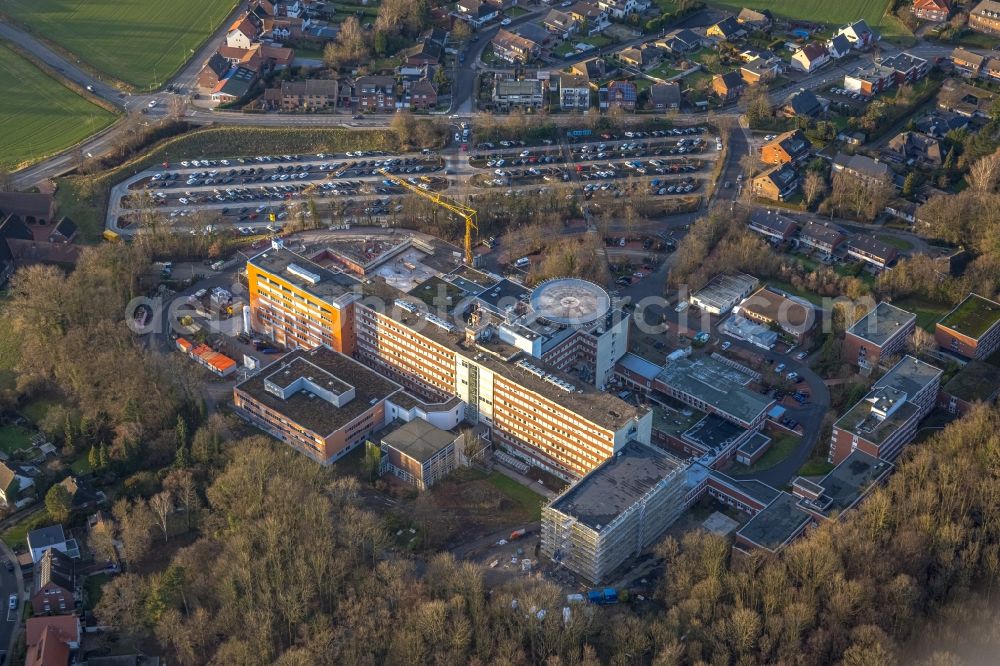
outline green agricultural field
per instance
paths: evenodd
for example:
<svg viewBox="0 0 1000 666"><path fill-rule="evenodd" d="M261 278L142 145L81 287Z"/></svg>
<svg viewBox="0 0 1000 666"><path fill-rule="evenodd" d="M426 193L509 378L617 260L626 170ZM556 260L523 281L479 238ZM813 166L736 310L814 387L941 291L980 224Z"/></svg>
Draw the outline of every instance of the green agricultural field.
<svg viewBox="0 0 1000 666"><path fill-rule="evenodd" d="M721 6L739 12L744 6L751 6L757 10L768 9L777 16L787 18L841 26L855 19L865 19L871 27L890 35L909 34L895 17L885 15L889 0L760 0L749 5L743 0L710 0L710 4Z"/></svg>
<svg viewBox="0 0 1000 666"><path fill-rule="evenodd" d="M31 63L4 46L0 46L0 89L6 91L0 103L0 168L11 169L30 163L63 150L110 125L116 119L113 114L90 102L39 70Z"/></svg>
<svg viewBox="0 0 1000 666"><path fill-rule="evenodd" d="M73 53L90 66L126 83L142 88L156 87L169 79L219 26L236 4L233 0L174 0L170 2L156 2L148 0L5 0L0 6L0 11L29 28L34 34L54 43Z"/></svg>

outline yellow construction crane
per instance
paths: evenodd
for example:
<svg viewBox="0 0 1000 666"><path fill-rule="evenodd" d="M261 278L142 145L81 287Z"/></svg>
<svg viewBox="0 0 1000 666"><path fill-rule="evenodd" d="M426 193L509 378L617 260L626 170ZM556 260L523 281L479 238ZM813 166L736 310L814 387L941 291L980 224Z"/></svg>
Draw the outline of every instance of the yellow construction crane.
<svg viewBox="0 0 1000 666"><path fill-rule="evenodd" d="M473 229L478 230L477 221L477 210L456 202L435 191L417 186L383 169L379 169L379 173L387 179L405 189L446 209L462 218L465 223L464 248L465 261L470 267L473 263L473 248L472 233Z"/></svg>

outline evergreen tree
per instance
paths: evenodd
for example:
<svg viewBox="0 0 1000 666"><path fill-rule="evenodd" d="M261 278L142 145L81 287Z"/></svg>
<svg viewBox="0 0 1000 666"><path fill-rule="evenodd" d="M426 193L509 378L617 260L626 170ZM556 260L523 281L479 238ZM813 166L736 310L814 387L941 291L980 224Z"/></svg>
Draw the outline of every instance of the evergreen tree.
<svg viewBox="0 0 1000 666"><path fill-rule="evenodd" d="M178 414L175 431L176 433L176 442L178 449L185 447L188 442L187 424L182 415Z"/></svg>
<svg viewBox="0 0 1000 666"><path fill-rule="evenodd" d="M96 470L100 468L100 459L97 447L91 445L88 455L88 463L92 470Z"/></svg>
<svg viewBox="0 0 1000 666"><path fill-rule="evenodd" d="M108 449L107 444L102 442L100 445L98 452L98 463L99 469L103 470L107 468L109 464L109 460Z"/></svg>
<svg viewBox="0 0 1000 666"><path fill-rule="evenodd" d="M176 468L184 469L190 466L190 458L188 450L186 446L182 446L177 449L174 464Z"/></svg>

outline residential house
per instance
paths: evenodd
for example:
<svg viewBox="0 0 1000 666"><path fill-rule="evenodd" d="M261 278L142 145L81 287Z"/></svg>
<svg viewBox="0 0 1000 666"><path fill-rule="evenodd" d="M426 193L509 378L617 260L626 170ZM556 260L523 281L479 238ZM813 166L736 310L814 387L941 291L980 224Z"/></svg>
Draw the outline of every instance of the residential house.
<svg viewBox="0 0 1000 666"><path fill-rule="evenodd" d="M78 226L68 217L62 217L56 224L48 236L48 242L53 243L61 243L65 244L73 242L77 236L79 232Z"/></svg>
<svg viewBox="0 0 1000 666"><path fill-rule="evenodd" d="M574 4L565 10L568 15L576 21L581 32L585 32L588 36L596 34L602 31L610 25L608 11L600 7L597 3L584 0Z"/></svg>
<svg viewBox="0 0 1000 666"><path fill-rule="evenodd" d="M515 108L526 110L536 110L542 107L545 100L543 81L536 79L497 79L494 84L494 88L492 97L494 108L500 111L509 111Z"/></svg>
<svg viewBox="0 0 1000 666"><path fill-rule="evenodd" d="M563 40L567 39L577 31L578 27L578 21L569 14L555 9L552 9L543 21L543 27L551 33Z"/></svg>
<svg viewBox="0 0 1000 666"><path fill-rule="evenodd" d="M71 655L81 647L81 627L80 618L75 615L56 615L58 616L33 617L26 620L26 645L25 666L65 666L70 663Z"/></svg>
<svg viewBox="0 0 1000 666"><path fill-rule="evenodd" d="M358 78L355 83L355 88L358 100L359 110L363 112L384 113L394 111L396 106L395 79L390 76L364 76Z"/></svg>
<svg viewBox="0 0 1000 666"><path fill-rule="evenodd" d="M826 47L831 58L836 59L840 59L849 55L852 49L852 44L844 34L839 34L826 41Z"/></svg>
<svg viewBox="0 0 1000 666"><path fill-rule="evenodd" d="M0 462L0 501L9 506L14 506L19 502L35 495L35 484L33 479L12 462Z"/></svg>
<svg viewBox="0 0 1000 666"><path fill-rule="evenodd" d="M810 89L802 89L791 95L779 111L786 117L806 117L804 118L816 117L825 112L829 104L828 100L825 102L819 98Z"/></svg>
<svg viewBox="0 0 1000 666"><path fill-rule="evenodd" d="M981 0L972 10L969 15L968 22L969 29L988 34L1000 34L1000 3L995 0Z"/></svg>
<svg viewBox="0 0 1000 666"><path fill-rule="evenodd" d="M859 179L872 182L881 180L891 182L892 172L888 165L877 160L863 155L849 155L842 153L838 153L832 163L832 168L835 173L844 173Z"/></svg>
<svg viewBox="0 0 1000 666"><path fill-rule="evenodd" d="M813 305L803 299L791 296L763 287L739 304L738 314L747 319L781 331L796 344L801 344L808 333L818 320L816 309Z"/></svg>
<svg viewBox="0 0 1000 666"><path fill-rule="evenodd" d="M264 64L271 69L280 70L291 66L294 60L294 50L291 48L278 46L267 44L260 44L260 56Z"/></svg>
<svg viewBox="0 0 1000 666"><path fill-rule="evenodd" d="M211 100L223 103L230 103L244 98L249 92L257 80L257 73L243 67L235 67L211 90Z"/></svg>
<svg viewBox="0 0 1000 666"><path fill-rule="evenodd" d="M103 491L95 490L90 483L82 479L72 476L68 476L58 484L64 488L71 499L71 510L75 513L92 513L97 507L97 506L106 502L106 497Z"/></svg>
<svg viewBox="0 0 1000 666"><path fill-rule="evenodd" d="M791 57L790 68L806 73L812 73L830 61L830 57L829 52L824 44L817 42L812 42L802 47Z"/></svg>
<svg viewBox="0 0 1000 666"><path fill-rule="evenodd" d="M540 49L536 42L501 28L491 41L494 53L499 58L513 63L518 62L525 64L537 57Z"/></svg>
<svg viewBox="0 0 1000 666"><path fill-rule="evenodd" d="M773 17L768 9L759 11L747 8L743 8L737 16L736 19L739 23L751 30L766 30L771 27L773 21Z"/></svg>
<svg viewBox="0 0 1000 666"><path fill-rule="evenodd" d="M866 63L858 67L852 72L845 75L843 87L848 91L858 93L864 96L869 97L893 87L896 82L896 76L895 69L876 63Z"/></svg>
<svg viewBox="0 0 1000 666"><path fill-rule="evenodd" d="M221 46L217 53L229 63L231 67L243 67L255 72L259 72L262 65L262 59L260 49L261 44L257 43L247 49L227 46Z"/></svg>
<svg viewBox="0 0 1000 666"><path fill-rule="evenodd" d="M872 46L878 41L879 36L870 29L866 22L862 19L854 22L838 30L836 34L845 36L851 43L854 49L862 50Z"/></svg>
<svg viewBox="0 0 1000 666"><path fill-rule="evenodd" d="M643 44L636 47L630 47L618 52L618 59L624 64L641 70L653 67L662 61L665 53L662 49L651 44Z"/></svg>
<svg viewBox="0 0 1000 666"><path fill-rule="evenodd" d="M779 243L789 240L798 228L797 223L775 211L760 209L753 209L748 224L749 229Z"/></svg>
<svg viewBox="0 0 1000 666"><path fill-rule="evenodd" d="M528 22L517 27L514 31L517 35L538 45L539 50L545 45L554 39L554 34L550 32L537 22Z"/></svg>
<svg viewBox="0 0 1000 666"><path fill-rule="evenodd" d="M839 228L834 225L824 223L808 222L803 226L799 236L799 240L801 244L814 249L826 255L832 255L847 238L846 234Z"/></svg>
<svg viewBox="0 0 1000 666"><path fill-rule="evenodd" d="M610 81L606 88L602 88L599 92L601 108L610 110L616 108L628 111L634 111L636 106L637 98L637 89L635 84L630 81Z"/></svg>
<svg viewBox="0 0 1000 666"><path fill-rule="evenodd" d="M226 36L226 45L233 48L249 49L257 41L260 34L257 26L248 15L234 21L228 30Z"/></svg>
<svg viewBox="0 0 1000 666"><path fill-rule="evenodd" d="M425 78L416 82L410 87L409 94L409 108L416 110L429 110L435 108L438 103L438 91L432 82Z"/></svg>
<svg viewBox="0 0 1000 666"><path fill-rule="evenodd" d="M478 29L487 23L497 18L499 14L499 10L496 6L481 0L459 0L456 5L456 10L458 17L471 25L474 29Z"/></svg>
<svg viewBox="0 0 1000 666"><path fill-rule="evenodd" d="M849 256L869 264L879 269L884 269L892 263L898 257L898 249L871 236L861 234L854 236L848 241L847 248Z"/></svg>
<svg viewBox="0 0 1000 666"><path fill-rule="evenodd" d="M989 118L992 102L996 99L996 95L988 91L954 79L947 79L939 92L937 105L940 110L954 113L959 116L967 118Z"/></svg>
<svg viewBox="0 0 1000 666"><path fill-rule="evenodd" d="M586 77L589 81L596 81L604 78L608 72L604 58L592 58L590 59L576 63L570 67L570 73L572 74Z"/></svg>
<svg viewBox="0 0 1000 666"><path fill-rule="evenodd" d="M680 85L674 81L667 83L657 83L651 86L649 92L651 107L655 110L677 110L680 108L681 96Z"/></svg>
<svg viewBox="0 0 1000 666"><path fill-rule="evenodd" d="M641 11L649 6L648 0L598 0L599 7L607 12L611 16L618 19L625 19L631 14Z"/></svg>
<svg viewBox="0 0 1000 666"><path fill-rule="evenodd" d="M282 81L280 92L281 98L281 108L286 111L309 110L315 110L336 107L338 97L339 85L337 80L315 79L309 79L302 81Z"/></svg>
<svg viewBox="0 0 1000 666"><path fill-rule="evenodd" d="M678 54L682 54L699 49L704 45L704 39L696 33L691 30L686 28L671 30L660 40L655 43L659 46L662 46L668 49L671 53Z"/></svg>
<svg viewBox="0 0 1000 666"><path fill-rule="evenodd" d="M773 165L800 163L810 156L812 146L801 130L796 129L779 135L774 139L761 147L761 159L763 163Z"/></svg>
<svg viewBox="0 0 1000 666"><path fill-rule="evenodd" d="M914 16L922 20L934 22L941 22L946 21L951 11L950 0L913 0L912 9Z"/></svg>
<svg viewBox="0 0 1000 666"><path fill-rule="evenodd" d="M725 102L734 101L741 95L746 86L741 74L737 71L731 71L724 74L714 76L712 80L712 87L714 92Z"/></svg>
<svg viewBox="0 0 1000 666"><path fill-rule="evenodd" d="M916 132L904 131L889 141L886 151L893 158L901 162L914 163L933 168L940 167L943 161L940 144L937 139Z"/></svg>
<svg viewBox="0 0 1000 666"><path fill-rule="evenodd" d="M756 58L742 65L739 73L747 85L754 85L758 83L770 81L776 78L782 72L782 62L779 58L773 57L767 58Z"/></svg>
<svg viewBox="0 0 1000 666"><path fill-rule="evenodd" d="M984 69L983 74L985 78L993 82L1000 81L1000 59L990 58L987 62L986 66Z"/></svg>
<svg viewBox="0 0 1000 666"><path fill-rule="evenodd" d="M986 57L960 47L956 47L951 54L950 58L953 66L957 73L963 76L975 78L980 76L984 68L987 58Z"/></svg>
<svg viewBox="0 0 1000 666"><path fill-rule="evenodd" d="M794 168L787 164L783 164L772 168L751 181L751 190L754 195L764 199L784 201L793 196L798 189L799 180Z"/></svg>
<svg viewBox="0 0 1000 666"><path fill-rule="evenodd" d="M563 110L585 110L590 108L591 96L591 88L587 77L571 74L563 74L559 76L559 90L560 108Z"/></svg>
<svg viewBox="0 0 1000 666"><path fill-rule="evenodd" d="M197 85L201 88L210 89L214 89L230 70L232 66L229 61L217 52L210 57L198 75L197 80Z"/></svg>
<svg viewBox="0 0 1000 666"><path fill-rule="evenodd" d="M80 557L79 547L74 539L67 539L61 524L56 524L34 530L27 534L27 543L33 562L37 565L46 550L53 548L74 559Z"/></svg>
<svg viewBox="0 0 1000 666"><path fill-rule="evenodd" d="M440 63L442 56L443 50L439 43L425 40L420 42L412 47L403 51L400 55L404 58L404 65L411 66L436 65Z"/></svg>
<svg viewBox="0 0 1000 666"><path fill-rule="evenodd" d="M744 27L734 16L730 16L709 27L706 31L706 35L710 37L717 37L727 41L731 41L745 37L748 31Z"/></svg>
<svg viewBox="0 0 1000 666"><path fill-rule="evenodd" d="M73 613L75 609L75 595L77 588L76 561L55 549L51 548L45 551L36 569L34 591L31 597L31 605L35 615L61 615Z"/></svg>
<svg viewBox="0 0 1000 666"><path fill-rule="evenodd" d="M21 192L0 192L0 220L5 215L15 215L24 223L28 225L45 224L55 219L56 203L53 194Z"/></svg>
<svg viewBox="0 0 1000 666"><path fill-rule="evenodd" d="M969 119L963 116L951 113L934 110L919 118L915 123L915 127L917 131L929 136L939 139L943 139L949 131L968 128Z"/></svg>

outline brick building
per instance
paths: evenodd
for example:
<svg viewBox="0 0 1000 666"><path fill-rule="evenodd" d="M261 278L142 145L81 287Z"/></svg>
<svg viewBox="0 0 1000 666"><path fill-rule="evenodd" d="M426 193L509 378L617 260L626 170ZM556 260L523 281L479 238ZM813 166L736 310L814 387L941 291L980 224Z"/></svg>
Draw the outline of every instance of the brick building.
<svg viewBox="0 0 1000 666"><path fill-rule="evenodd" d="M862 368L874 368L882 357L888 356L902 350L909 337L915 329L916 315L885 302L881 302L873 309L848 329L845 333L843 353L845 360Z"/></svg>
<svg viewBox="0 0 1000 666"><path fill-rule="evenodd" d="M937 344L942 349L969 359L984 360L1000 348L1000 303L996 302L973 293L968 295L962 302L937 323L935 334Z"/></svg>

